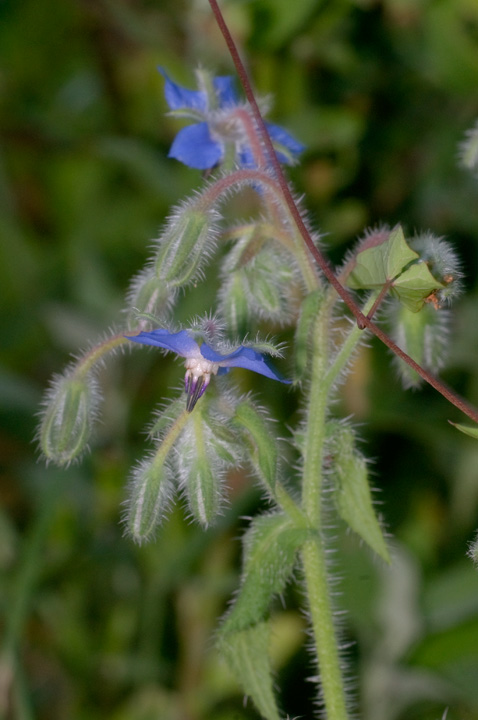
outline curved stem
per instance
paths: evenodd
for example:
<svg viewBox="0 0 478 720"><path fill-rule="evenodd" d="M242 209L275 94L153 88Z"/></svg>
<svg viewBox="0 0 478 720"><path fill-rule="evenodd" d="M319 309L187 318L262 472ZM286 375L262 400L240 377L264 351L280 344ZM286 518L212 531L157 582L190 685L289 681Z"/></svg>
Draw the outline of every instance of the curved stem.
<svg viewBox="0 0 478 720"><path fill-rule="evenodd" d="M280 186L274 178L263 169L240 169L232 172L214 181L201 195L196 201L198 207L209 207L218 201L220 196L228 193L239 185L246 183L252 186L263 185L272 206L272 198L276 206L271 214L276 216L276 226L283 229L286 222L290 224L289 232L279 232L274 235L295 257L300 267L305 284L309 291L316 289L319 283L319 278L314 265L310 261L310 255L306 253L303 244L297 241L297 234L294 230L295 223L293 218L288 211L288 207L283 207L283 194ZM279 208L283 215L283 219L279 218ZM284 242L284 238L288 238L289 242Z"/></svg>
<svg viewBox="0 0 478 720"><path fill-rule="evenodd" d="M129 342L122 333L117 333L90 349L77 363L74 370L78 375L87 374L97 362L101 361L104 355L120 346Z"/></svg>

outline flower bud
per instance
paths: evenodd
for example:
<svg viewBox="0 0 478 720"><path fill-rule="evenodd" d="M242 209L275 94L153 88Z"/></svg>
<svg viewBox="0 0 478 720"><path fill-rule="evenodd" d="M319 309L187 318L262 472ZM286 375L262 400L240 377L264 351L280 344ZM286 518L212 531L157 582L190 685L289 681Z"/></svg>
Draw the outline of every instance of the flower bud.
<svg viewBox="0 0 478 720"><path fill-rule="evenodd" d="M261 225L246 227L246 232L236 244L225 260L222 273L224 280L220 295L221 313L228 319L228 325L239 335L243 334L250 325L251 318L258 316L277 323L284 324L290 320L295 272L292 259L283 252L277 244L262 235Z"/></svg>
<svg viewBox="0 0 478 720"><path fill-rule="evenodd" d="M155 273L158 278L174 287L180 287L195 280L204 263L209 257L214 247L217 233L216 227L218 216L214 210L205 210L186 205L173 216L158 243L158 248L154 263Z"/></svg>
<svg viewBox="0 0 478 720"><path fill-rule="evenodd" d="M54 380L47 396L46 407L39 430L40 446L46 458L60 465L67 465L87 448L99 401L99 393L95 378L91 373L81 374L71 372Z"/></svg>
<svg viewBox="0 0 478 720"><path fill-rule="evenodd" d="M160 451L153 456L141 462L134 469L130 484L125 521L127 532L138 544L149 541L153 536L157 528L167 513L173 492L172 475L170 468L166 461L168 455Z"/></svg>
<svg viewBox="0 0 478 720"><path fill-rule="evenodd" d="M223 501L223 482L227 468L237 464L239 453L239 443L228 426L228 420L214 408L216 403L202 401L188 417L188 422L177 444L177 459L181 485L184 487L190 512L195 519L206 528L213 522L220 511Z"/></svg>
<svg viewBox="0 0 478 720"><path fill-rule="evenodd" d="M128 305L133 309L128 320L128 327L132 330L141 328L141 318L138 316L142 313L150 314L157 317L167 313L173 306L176 298L177 290L158 278L153 269L147 268L135 277L131 284L127 299Z"/></svg>

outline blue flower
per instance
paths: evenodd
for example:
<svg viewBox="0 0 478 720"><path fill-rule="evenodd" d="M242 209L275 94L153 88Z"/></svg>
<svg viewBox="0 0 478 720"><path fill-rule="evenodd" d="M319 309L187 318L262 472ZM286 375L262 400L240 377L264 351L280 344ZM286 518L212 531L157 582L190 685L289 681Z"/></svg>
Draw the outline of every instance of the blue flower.
<svg viewBox="0 0 478 720"><path fill-rule="evenodd" d="M234 145L237 162L244 167L255 167L254 160L243 125L235 114L238 108L245 109L237 94L233 76L221 76L210 78L208 83L202 82L210 89L190 90L182 87L173 82L162 68L158 68L165 79L165 97L172 114L194 120L195 124L185 127L179 131L169 151L169 157L173 157L189 167L204 170L212 168L224 160L227 145ZM272 123L266 123L279 160L286 164L293 164L298 154L303 151L304 145L291 136L286 130ZM199 79L207 77L204 72L199 72Z"/></svg>
<svg viewBox="0 0 478 720"><path fill-rule="evenodd" d="M171 351L186 359L185 389L187 396L186 409L191 412L199 398L203 395L210 381L211 375L226 374L233 366L248 369L272 379L288 384L268 363L262 354L249 347L241 346L227 354L220 354L204 341L200 346L196 341L190 331L184 330L177 332L171 332L166 329L160 328L149 332L141 332L135 336L124 335L127 339L140 344L155 346Z"/></svg>

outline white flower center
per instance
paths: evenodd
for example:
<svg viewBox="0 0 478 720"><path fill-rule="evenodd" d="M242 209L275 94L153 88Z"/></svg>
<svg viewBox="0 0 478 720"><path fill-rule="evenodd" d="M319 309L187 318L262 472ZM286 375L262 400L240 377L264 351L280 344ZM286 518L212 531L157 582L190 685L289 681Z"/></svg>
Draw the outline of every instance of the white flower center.
<svg viewBox="0 0 478 720"><path fill-rule="evenodd" d="M186 359L185 366L187 370L186 377L189 381L190 377L194 383L203 375L207 385L212 374L217 374L219 366L218 364L207 360L201 357L202 358L190 358Z"/></svg>

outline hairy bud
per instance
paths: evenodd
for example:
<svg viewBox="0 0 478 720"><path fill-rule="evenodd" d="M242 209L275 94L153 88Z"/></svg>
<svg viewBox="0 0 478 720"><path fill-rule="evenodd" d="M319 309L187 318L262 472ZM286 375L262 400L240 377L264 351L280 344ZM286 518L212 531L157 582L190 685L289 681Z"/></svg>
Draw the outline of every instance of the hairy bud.
<svg viewBox="0 0 478 720"><path fill-rule="evenodd" d="M223 501L223 484L226 471L238 462L240 445L228 425L227 419L218 413L214 403L203 400L190 415L177 447L177 460L181 484L185 491L190 512L201 525L207 527L213 522L220 511Z"/></svg>
<svg viewBox="0 0 478 720"><path fill-rule="evenodd" d="M291 289L294 285L295 273L293 260L273 241L262 235L263 230L260 225L256 228L252 225L248 231L236 244L225 260L223 268L224 283L221 292L221 310L231 328L240 335L250 326L251 318L257 316L281 324L288 323L292 314Z"/></svg>
<svg viewBox="0 0 478 720"><path fill-rule="evenodd" d="M45 408L39 432L40 447L46 458L60 465L66 465L79 456L87 447L100 398L96 380L91 373L83 374L71 372L54 380L47 394Z"/></svg>
<svg viewBox="0 0 478 720"><path fill-rule="evenodd" d="M154 267L157 278L173 287L179 287L194 281L198 276L204 263L209 257L215 245L217 230L218 214L212 209L200 209L191 204L180 208L172 218L158 241L158 247L154 262Z"/></svg>
<svg viewBox="0 0 478 720"><path fill-rule="evenodd" d="M128 325L129 329L141 329L142 322L139 316L142 313L148 314L159 317L171 310L176 298L177 292L175 288L171 287L165 282L159 279L153 269L147 268L135 277L131 284L127 300L129 306L133 309L128 320Z"/></svg>
<svg viewBox="0 0 478 720"><path fill-rule="evenodd" d="M139 545L152 539L158 526L167 513L173 492L172 477L171 469L164 454L160 453L141 461L133 471L128 502L128 509L125 521L127 532Z"/></svg>

